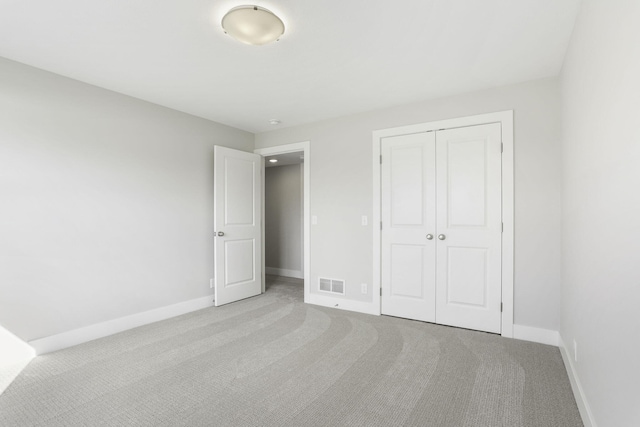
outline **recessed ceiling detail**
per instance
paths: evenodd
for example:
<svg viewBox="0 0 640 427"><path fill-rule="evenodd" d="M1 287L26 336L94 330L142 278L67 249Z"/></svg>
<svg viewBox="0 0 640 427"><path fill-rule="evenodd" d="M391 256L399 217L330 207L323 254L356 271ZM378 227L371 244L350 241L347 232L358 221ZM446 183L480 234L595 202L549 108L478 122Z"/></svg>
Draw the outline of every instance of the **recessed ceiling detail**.
<svg viewBox="0 0 640 427"><path fill-rule="evenodd" d="M291 153L278 154L271 156L266 157L265 167L269 168L272 167L286 166L300 164L304 163L304 157L302 152L295 152Z"/></svg>

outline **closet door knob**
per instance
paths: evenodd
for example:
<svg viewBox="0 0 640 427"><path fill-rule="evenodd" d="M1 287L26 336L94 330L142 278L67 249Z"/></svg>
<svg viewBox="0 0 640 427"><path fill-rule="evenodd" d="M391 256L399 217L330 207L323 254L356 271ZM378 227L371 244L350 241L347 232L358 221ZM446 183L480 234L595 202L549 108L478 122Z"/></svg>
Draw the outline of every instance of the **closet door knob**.
<svg viewBox="0 0 640 427"><path fill-rule="evenodd" d="M441 235L438 235L438 239L441 240L445 240L446 238L447 237L443 234L439 234Z"/></svg>
<svg viewBox="0 0 640 427"><path fill-rule="evenodd" d="M224 236L224 232L217 232L217 236L221 237Z"/></svg>
<svg viewBox="0 0 640 427"><path fill-rule="evenodd" d="M432 240L434 236L431 234L427 234L426 237L427 240Z"/></svg>

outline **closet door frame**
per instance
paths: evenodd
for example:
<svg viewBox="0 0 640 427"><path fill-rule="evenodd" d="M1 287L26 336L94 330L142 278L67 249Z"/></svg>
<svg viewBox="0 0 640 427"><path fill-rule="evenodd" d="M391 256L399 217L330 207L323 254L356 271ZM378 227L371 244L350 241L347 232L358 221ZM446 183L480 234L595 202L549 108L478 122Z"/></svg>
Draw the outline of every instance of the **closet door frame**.
<svg viewBox="0 0 640 427"><path fill-rule="evenodd" d="M513 338L514 286L514 141L513 110L451 119L373 131L373 214L372 218L373 230L373 304L381 315L381 225L381 195L381 139L387 137L495 123L500 123L503 148L502 159L502 220L503 224L502 243L502 301L501 336Z"/></svg>

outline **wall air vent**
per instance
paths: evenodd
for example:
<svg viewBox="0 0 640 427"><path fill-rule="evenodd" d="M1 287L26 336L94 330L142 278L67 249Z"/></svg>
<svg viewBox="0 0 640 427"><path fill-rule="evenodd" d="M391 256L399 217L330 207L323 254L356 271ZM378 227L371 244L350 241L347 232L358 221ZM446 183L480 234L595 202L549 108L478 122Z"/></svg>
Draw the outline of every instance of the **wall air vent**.
<svg viewBox="0 0 640 427"><path fill-rule="evenodd" d="M325 292L343 295L345 294L345 281L340 279L319 278L319 290Z"/></svg>

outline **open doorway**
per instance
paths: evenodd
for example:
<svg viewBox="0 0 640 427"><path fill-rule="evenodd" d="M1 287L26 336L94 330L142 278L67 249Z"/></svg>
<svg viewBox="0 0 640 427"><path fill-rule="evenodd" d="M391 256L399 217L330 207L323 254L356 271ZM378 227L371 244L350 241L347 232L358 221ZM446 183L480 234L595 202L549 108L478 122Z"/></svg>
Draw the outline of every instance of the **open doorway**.
<svg viewBox="0 0 640 427"><path fill-rule="evenodd" d="M309 184L310 142L303 142L260 149L253 151L263 157L264 171L263 210L263 270L265 274L263 285L268 283L267 278L276 277L302 284L304 288L304 300L308 303L310 268L310 241L309 203L310 197Z"/></svg>
<svg viewBox="0 0 640 427"><path fill-rule="evenodd" d="M276 154L264 157L265 165L264 191L265 267L266 276L278 276L290 283L303 285L304 273L303 225L304 193L304 153L300 151L290 153ZM270 278L267 277L267 286Z"/></svg>

